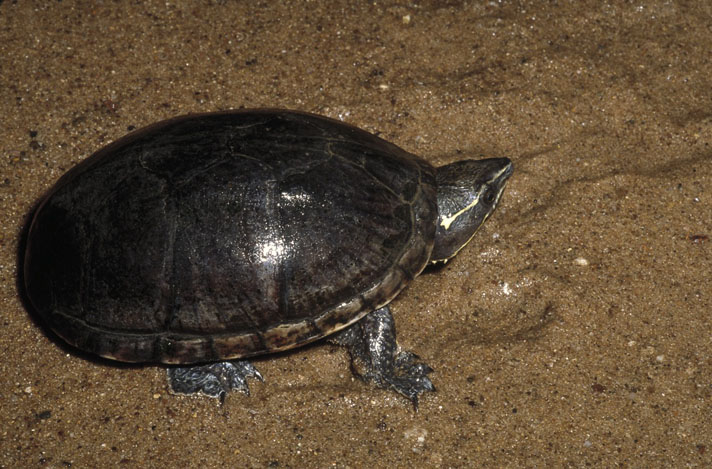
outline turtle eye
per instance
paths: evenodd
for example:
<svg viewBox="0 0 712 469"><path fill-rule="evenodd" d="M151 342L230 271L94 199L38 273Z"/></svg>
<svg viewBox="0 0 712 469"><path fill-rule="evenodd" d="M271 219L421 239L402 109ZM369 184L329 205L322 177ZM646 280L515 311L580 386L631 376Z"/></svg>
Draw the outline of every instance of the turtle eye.
<svg viewBox="0 0 712 469"><path fill-rule="evenodd" d="M483 196L483 199L486 204L492 204L494 201L496 196L496 192L492 187L488 185L485 189Z"/></svg>

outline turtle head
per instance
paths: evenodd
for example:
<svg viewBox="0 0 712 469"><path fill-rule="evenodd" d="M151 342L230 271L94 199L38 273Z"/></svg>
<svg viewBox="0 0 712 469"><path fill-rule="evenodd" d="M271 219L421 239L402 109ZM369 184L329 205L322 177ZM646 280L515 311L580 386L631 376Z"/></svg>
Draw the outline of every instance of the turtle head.
<svg viewBox="0 0 712 469"><path fill-rule="evenodd" d="M494 158L490 159L459 161L436 169L438 215L434 247L430 257L430 263L446 262L458 253L472 238L479 227L495 209L507 181L513 170L512 162L507 158Z"/></svg>

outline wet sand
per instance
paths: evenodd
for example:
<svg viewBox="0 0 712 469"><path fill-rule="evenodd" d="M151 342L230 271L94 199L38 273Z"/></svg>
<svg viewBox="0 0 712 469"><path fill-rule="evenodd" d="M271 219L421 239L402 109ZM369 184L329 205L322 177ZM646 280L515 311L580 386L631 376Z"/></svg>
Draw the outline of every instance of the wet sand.
<svg viewBox="0 0 712 469"><path fill-rule="evenodd" d="M0 257L2 329L0 333L0 467L584 467L706 467L712 462L712 239L712 9L703 2L524 3L494 2L308 2L281 6L263 2L153 2L146 5L0 2ZM365 128L438 165L465 157L509 156L517 167L497 210L466 249L442 270L418 277L392 304L401 345L418 353L432 368L437 392L422 397L418 413L404 398L351 378L346 351L326 344L255 361L266 382L251 381L252 395L232 394L222 406L207 398L182 398L167 394L164 370L157 367L127 367L92 361L58 345L27 313L17 288L17 241L32 205L68 169L99 148L134 129L175 115L245 107L284 107L320 113Z"/></svg>

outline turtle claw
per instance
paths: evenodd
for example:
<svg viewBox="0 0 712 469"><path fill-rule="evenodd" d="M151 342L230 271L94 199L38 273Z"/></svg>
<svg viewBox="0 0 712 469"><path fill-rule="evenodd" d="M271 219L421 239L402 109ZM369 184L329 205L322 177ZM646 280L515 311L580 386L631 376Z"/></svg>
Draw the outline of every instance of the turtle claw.
<svg viewBox="0 0 712 469"><path fill-rule="evenodd" d="M247 379L254 378L264 381L263 377L249 361L237 360L184 367L170 367L167 371L169 383L172 393L190 395L199 393L210 397L217 398L223 403L228 392L236 390L248 395L250 394Z"/></svg>
<svg viewBox="0 0 712 469"><path fill-rule="evenodd" d="M409 352L401 352L396 356L392 370L379 370L380 375L373 380L377 382L382 380L387 386L411 400L416 410L418 409L418 398L421 393L426 392L434 392L435 388L431 380L427 375L433 371L431 367L424 363L415 363L417 356Z"/></svg>

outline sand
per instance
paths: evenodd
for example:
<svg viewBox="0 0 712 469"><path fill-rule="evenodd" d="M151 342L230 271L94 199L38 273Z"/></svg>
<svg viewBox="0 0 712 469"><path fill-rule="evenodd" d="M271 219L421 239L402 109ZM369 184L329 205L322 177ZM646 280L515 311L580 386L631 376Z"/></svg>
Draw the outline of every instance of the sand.
<svg viewBox="0 0 712 469"><path fill-rule="evenodd" d="M0 2L0 261L2 328L0 332L0 467L585 467L706 467L712 463L712 69L712 9L707 2L646 1L634 2L437 2L416 2L138 2ZM345 350L324 344L255 361L266 382L251 381L252 395L231 394L222 406L207 398L180 398L167 393L164 369L157 367L128 367L93 361L57 343L30 317L18 291L18 239L34 203L64 172L102 146L141 126L176 115L244 107L281 107L316 112L363 127L438 165L466 157L509 156L517 167L498 208L466 249L443 269L417 278L392 304L401 345L418 353L432 368L437 392L423 396L417 413L405 398L352 379Z"/></svg>

